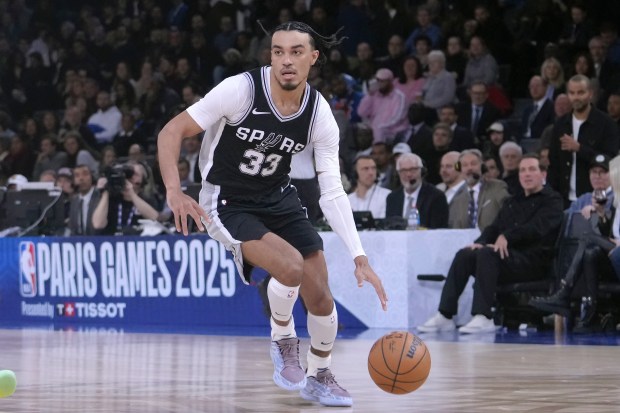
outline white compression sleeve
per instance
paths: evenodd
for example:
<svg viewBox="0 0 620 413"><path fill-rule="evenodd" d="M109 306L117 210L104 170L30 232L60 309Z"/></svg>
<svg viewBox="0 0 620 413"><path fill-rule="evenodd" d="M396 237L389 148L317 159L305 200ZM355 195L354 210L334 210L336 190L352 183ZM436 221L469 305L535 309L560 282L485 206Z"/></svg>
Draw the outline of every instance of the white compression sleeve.
<svg viewBox="0 0 620 413"><path fill-rule="evenodd" d="M351 254L352 258L365 254L354 221L350 203L342 186L340 175L328 172L322 172L318 174L319 185L321 189L320 206L331 227L339 236L343 241Z"/></svg>

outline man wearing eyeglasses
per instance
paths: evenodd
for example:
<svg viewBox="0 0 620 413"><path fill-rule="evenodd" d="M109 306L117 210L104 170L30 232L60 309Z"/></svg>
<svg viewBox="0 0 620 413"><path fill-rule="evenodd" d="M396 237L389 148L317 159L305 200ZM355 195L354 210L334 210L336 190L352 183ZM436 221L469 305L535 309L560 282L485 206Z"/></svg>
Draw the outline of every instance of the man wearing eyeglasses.
<svg viewBox="0 0 620 413"><path fill-rule="evenodd" d="M386 202L386 217L398 216L406 218L412 205L419 210L420 226L429 229L448 228L448 204L445 195L431 184L424 181L425 170L422 160L417 154L405 153L398 158L396 165L399 176L401 187L391 192L388 196Z"/></svg>

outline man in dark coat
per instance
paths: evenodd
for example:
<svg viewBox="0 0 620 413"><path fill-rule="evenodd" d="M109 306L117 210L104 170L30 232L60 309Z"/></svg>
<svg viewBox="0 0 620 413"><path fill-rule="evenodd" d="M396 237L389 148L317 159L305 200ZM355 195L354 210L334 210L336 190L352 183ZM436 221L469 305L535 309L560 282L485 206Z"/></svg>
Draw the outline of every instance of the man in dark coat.
<svg viewBox="0 0 620 413"><path fill-rule="evenodd" d="M471 245L458 251L453 261L443 288L438 313L417 329L422 332L452 331L456 327L453 318L457 313L459 298L466 286L470 275L477 278L473 288L472 320L458 330L462 333L489 333L495 331L492 310L498 283L505 282L530 281L544 276L544 269L549 261L563 216L563 206L561 196L544 185L546 174L536 155L525 155L519 163L519 178L523 191L505 200L497 216L492 224L486 227L478 239Z"/></svg>
<svg viewBox="0 0 620 413"><path fill-rule="evenodd" d="M564 199L566 208L574 200L581 195L592 190L589 180L589 165L592 158L598 154L604 154L613 158L617 154L620 146L620 138L617 125L608 115L597 109L591 104L593 94L589 78L582 75L574 75L567 84L567 92L573 108L572 112L558 119L555 123L553 128L549 156L550 165L548 182Z"/></svg>

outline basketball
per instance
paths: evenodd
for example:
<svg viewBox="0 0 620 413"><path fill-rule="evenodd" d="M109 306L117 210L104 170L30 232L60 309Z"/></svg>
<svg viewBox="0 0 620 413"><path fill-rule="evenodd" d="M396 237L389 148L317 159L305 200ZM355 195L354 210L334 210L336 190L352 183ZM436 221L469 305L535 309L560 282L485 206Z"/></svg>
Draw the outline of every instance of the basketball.
<svg viewBox="0 0 620 413"><path fill-rule="evenodd" d="M409 332L401 331L396 331L385 335L376 341L371 348L368 359L368 369L371 377L377 386L388 393L397 394L406 394L418 389L426 380L429 374L431 366L431 356L424 342L418 337Z"/></svg>

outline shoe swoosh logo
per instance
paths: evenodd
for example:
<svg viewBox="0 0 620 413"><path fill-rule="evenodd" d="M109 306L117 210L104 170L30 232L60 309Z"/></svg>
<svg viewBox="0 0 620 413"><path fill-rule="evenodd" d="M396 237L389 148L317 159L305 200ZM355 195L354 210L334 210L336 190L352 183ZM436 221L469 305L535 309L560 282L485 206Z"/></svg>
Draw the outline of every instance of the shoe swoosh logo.
<svg viewBox="0 0 620 413"><path fill-rule="evenodd" d="M328 345L333 343L331 342L326 343L321 341L322 346L323 345Z"/></svg>
<svg viewBox="0 0 620 413"><path fill-rule="evenodd" d="M252 114L256 115L260 115L271 114L271 112L268 112L258 111L257 108L255 108L252 110Z"/></svg>

